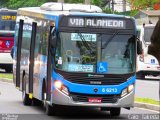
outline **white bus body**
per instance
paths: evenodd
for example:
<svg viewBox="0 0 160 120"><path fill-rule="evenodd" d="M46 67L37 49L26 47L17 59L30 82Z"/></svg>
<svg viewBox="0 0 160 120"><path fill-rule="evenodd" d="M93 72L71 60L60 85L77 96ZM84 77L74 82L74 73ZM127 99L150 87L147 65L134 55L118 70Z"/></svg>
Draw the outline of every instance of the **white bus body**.
<svg viewBox="0 0 160 120"><path fill-rule="evenodd" d="M137 26L138 36L139 38L142 42L142 46L143 52L142 54L137 56L137 78L142 78L142 79L146 77L151 75L152 76L158 76L160 72L160 68L157 58L152 55L148 54L148 47L151 43L151 36L153 32L155 25L153 24L148 24L144 26Z"/></svg>

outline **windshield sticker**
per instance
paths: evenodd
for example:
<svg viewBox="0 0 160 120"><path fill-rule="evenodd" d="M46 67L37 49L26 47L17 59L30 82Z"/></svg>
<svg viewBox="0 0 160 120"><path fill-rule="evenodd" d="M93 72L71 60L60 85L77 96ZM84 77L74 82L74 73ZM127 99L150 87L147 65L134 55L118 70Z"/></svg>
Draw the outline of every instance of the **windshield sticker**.
<svg viewBox="0 0 160 120"><path fill-rule="evenodd" d="M83 34L79 33L81 34L75 33L71 33L71 40L74 41L82 41L84 39L86 41L90 41L95 42L96 40L96 34Z"/></svg>
<svg viewBox="0 0 160 120"><path fill-rule="evenodd" d="M83 65L73 64L69 64L68 69L70 71L75 71L78 72L76 71L87 72L93 72L93 65Z"/></svg>
<svg viewBox="0 0 160 120"><path fill-rule="evenodd" d="M62 62L62 57L59 57L58 61L58 65L59 63L61 66Z"/></svg>
<svg viewBox="0 0 160 120"><path fill-rule="evenodd" d="M97 65L97 73L107 73L108 71L108 63L106 62L98 62Z"/></svg>

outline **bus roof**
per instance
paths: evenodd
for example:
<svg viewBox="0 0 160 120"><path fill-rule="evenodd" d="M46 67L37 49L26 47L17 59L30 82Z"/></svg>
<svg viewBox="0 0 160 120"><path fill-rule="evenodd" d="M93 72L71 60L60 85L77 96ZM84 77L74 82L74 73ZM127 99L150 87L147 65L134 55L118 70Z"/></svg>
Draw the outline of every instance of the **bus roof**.
<svg viewBox="0 0 160 120"><path fill-rule="evenodd" d="M1 7L0 12L17 12L17 10L15 10L4 8L2 8Z"/></svg>
<svg viewBox="0 0 160 120"><path fill-rule="evenodd" d="M81 5L81 8L85 8L83 9L70 9L66 10L63 8L62 8L63 10L57 9L53 10L55 9L44 9L46 8L42 5L41 7L33 7L19 8L18 10L18 14L34 17L37 16L35 17L46 19L52 19L53 16L68 15L77 15L90 16L94 16L105 17L103 16L110 17L124 17L126 16L121 15L109 14L107 14L100 12L100 8L95 8L98 9L99 12L95 12L96 10L94 12L94 8L93 10L88 10L88 8L85 7L89 7L90 9L90 6L92 7L91 8L96 6L77 4L79 8L80 8ZM75 8L76 4L75 4L73 4L74 6ZM129 18L129 17L125 17L127 18ZM72 5L72 4L68 4L71 5ZM60 4L62 4L61 2ZM64 8L64 5L63 6Z"/></svg>

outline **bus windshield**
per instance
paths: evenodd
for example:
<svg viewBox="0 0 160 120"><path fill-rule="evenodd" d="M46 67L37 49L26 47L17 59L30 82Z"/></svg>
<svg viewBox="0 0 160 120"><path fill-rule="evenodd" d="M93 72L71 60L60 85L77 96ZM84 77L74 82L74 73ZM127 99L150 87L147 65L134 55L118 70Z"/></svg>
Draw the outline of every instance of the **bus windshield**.
<svg viewBox="0 0 160 120"><path fill-rule="evenodd" d="M10 31L14 31L16 20L16 11L15 13L9 12L0 12L0 30L5 31L6 30Z"/></svg>
<svg viewBox="0 0 160 120"><path fill-rule="evenodd" d="M145 28L144 31L144 38L145 42L151 42L151 36L153 32L154 28L155 27L148 27L150 28Z"/></svg>
<svg viewBox="0 0 160 120"><path fill-rule="evenodd" d="M56 52L56 57L55 55L56 63L56 68L57 68L64 71L71 72L82 72L112 74L125 74L135 72L135 43L133 35L113 34L109 34L81 33L76 33L60 32L58 36ZM101 72L98 68L99 65L101 65L106 69Z"/></svg>

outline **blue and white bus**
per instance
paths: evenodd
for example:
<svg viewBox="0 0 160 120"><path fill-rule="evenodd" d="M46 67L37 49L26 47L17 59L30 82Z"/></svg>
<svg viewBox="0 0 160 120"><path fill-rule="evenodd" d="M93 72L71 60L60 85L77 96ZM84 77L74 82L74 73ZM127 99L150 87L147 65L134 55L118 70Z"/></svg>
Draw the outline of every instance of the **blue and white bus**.
<svg viewBox="0 0 160 120"><path fill-rule="evenodd" d="M14 76L14 82L17 88L22 91L23 101L24 105L30 105L33 103L37 103L41 102L45 105L47 115L54 115L56 110L60 106L79 106L96 107L102 110L110 111L111 115L116 116L120 115L121 107L129 109L134 106L134 98L136 75L136 62L137 46L135 19L123 16L102 13L102 10L96 6L90 5L69 4L55 3L50 3L46 3L39 7L20 8L17 15L15 35L13 72Z"/></svg>

